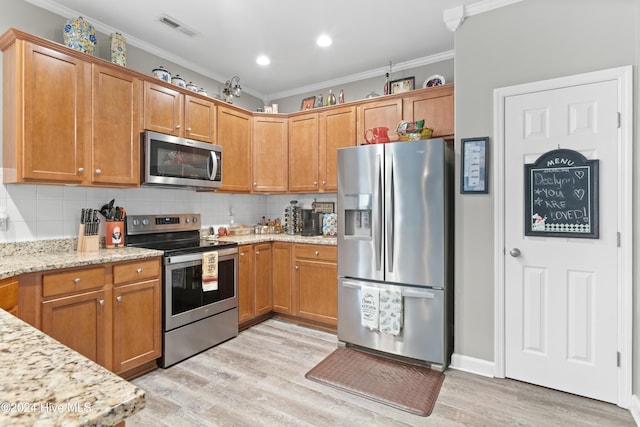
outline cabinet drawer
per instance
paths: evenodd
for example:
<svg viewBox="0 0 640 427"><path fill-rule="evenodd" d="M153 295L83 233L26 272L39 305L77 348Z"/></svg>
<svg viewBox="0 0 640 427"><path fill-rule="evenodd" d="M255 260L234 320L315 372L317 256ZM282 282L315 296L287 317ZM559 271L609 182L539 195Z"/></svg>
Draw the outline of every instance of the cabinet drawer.
<svg viewBox="0 0 640 427"><path fill-rule="evenodd" d="M18 304L18 283L16 279L10 278L11 279L0 280L0 308L9 311L15 308Z"/></svg>
<svg viewBox="0 0 640 427"><path fill-rule="evenodd" d="M321 260L337 262L337 248L334 246L322 245L318 245L296 244L295 249L295 257L298 258L316 259Z"/></svg>
<svg viewBox="0 0 640 427"><path fill-rule="evenodd" d="M152 259L148 260L138 260L134 262L117 264L114 267L114 283L116 285L129 282L136 282L144 280L157 278L160 274L160 263L158 259Z"/></svg>
<svg viewBox="0 0 640 427"><path fill-rule="evenodd" d="M76 292L102 287L105 283L105 273L104 268L98 267L72 271L44 274L42 280L42 289L43 297L48 297L67 293Z"/></svg>

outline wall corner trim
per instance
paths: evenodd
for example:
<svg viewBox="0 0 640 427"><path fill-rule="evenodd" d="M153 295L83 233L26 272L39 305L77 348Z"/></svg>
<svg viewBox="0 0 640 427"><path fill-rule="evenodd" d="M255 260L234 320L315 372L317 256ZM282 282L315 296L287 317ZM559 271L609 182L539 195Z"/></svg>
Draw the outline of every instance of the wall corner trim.
<svg viewBox="0 0 640 427"><path fill-rule="evenodd" d="M453 8L447 9L443 11L443 20L445 24L450 31L455 32L463 23L465 18L515 3L522 1L523 0L484 0L470 4L466 6L462 5Z"/></svg>

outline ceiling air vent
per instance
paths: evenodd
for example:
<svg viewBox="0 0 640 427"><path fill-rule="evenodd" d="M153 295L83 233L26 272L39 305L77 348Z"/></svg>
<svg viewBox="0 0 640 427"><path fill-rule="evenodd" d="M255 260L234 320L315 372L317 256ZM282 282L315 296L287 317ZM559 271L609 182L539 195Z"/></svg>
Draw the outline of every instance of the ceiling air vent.
<svg viewBox="0 0 640 427"><path fill-rule="evenodd" d="M160 22L161 22L171 28L177 30L190 37L195 35L196 33L194 30L181 23L175 19L166 15L160 16Z"/></svg>

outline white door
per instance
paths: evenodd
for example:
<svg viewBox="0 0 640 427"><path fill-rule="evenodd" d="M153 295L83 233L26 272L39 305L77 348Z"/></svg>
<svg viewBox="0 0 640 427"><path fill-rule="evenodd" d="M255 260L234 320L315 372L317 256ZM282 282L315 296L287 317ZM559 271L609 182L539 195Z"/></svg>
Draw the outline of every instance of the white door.
<svg viewBox="0 0 640 427"><path fill-rule="evenodd" d="M504 207L505 271L504 291L505 305L505 373L508 377L609 402L617 402L618 384L617 345L618 341L618 198L619 172L618 85L614 80L505 97L504 141L505 179ZM599 239L525 236L524 229L524 178L524 164L533 163L541 154L559 148L576 150L587 158L599 160L599 219L600 235Z"/></svg>

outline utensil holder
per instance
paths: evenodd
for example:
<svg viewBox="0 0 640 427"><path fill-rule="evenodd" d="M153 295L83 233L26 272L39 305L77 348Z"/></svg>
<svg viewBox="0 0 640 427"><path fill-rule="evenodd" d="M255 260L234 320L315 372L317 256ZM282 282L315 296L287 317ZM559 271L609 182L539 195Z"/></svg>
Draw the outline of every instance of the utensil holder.
<svg viewBox="0 0 640 427"><path fill-rule="evenodd" d="M99 236L97 235L89 236L85 236L85 225L80 223L79 228L77 251L80 252L95 252L99 250Z"/></svg>

